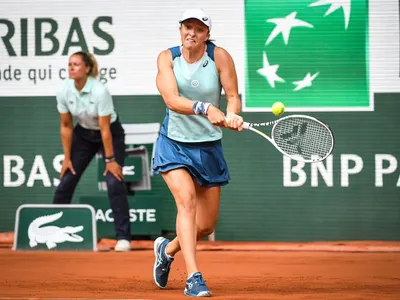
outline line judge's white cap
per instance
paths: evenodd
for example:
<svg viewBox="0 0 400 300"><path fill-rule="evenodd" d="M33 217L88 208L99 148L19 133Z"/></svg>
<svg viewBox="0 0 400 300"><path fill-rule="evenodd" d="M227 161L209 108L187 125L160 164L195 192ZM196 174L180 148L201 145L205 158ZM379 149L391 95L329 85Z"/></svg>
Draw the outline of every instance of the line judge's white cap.
<svg viewBox="0 0 400 300"><path fill-rule="evenodd" d="M190 9L185 11L182 16L180 21L179 22L180 24L186 20L191 19L196 19L200 21L208 27L211 32L212 22L210 16L202 9L198 8L200 9Z"/></svg>

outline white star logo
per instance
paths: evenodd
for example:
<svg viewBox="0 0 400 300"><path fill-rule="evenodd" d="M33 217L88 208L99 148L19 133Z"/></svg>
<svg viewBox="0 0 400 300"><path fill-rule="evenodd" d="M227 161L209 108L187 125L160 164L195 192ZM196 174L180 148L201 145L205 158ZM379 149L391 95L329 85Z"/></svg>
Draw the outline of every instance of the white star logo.
<svg viewBox="0 0 400 300"><path fill-rule="evenodd" d="M307 73L303 80L297 81L295 81L292 83L296 85L296 88L293 90L296 91L303 89L303 88L312 86L312 82L319 74L319 72L318 72L311 76L311 74L309 73Z"/></svg>
<svg viewBox="0 0 400 300"><path fill-rule="evenodd" d="M283 38L286 45L288 44L289 37L291 29L294 27L306 27L313 28L313 25L310 24L304 21L297 19L296 18L297 12L293 12L284 18L275 18L266 20L266 22L268 22L276 24L275 28L273 30L268 38L266 42L266 46L267 45L280 33L282 33Z"/></svg>
<svg viewBox="0 0 400 300"><path fill-rule="evenodd" d="M281 77L277 75L277 71L279 67L279 65L271 65L269 64L267 56L265 52L264 51L263 60L263 68L258 69L257 72L261 75L265 77L269 83L271 87L275 88L275 81L282 82L286 82Z"/></svg>
<svg viewBox="0 0 400 300"><path fill-rule="evenodd" d="M319 0L309 5L311 7L317 6L321 6L329 4L331 5L329 9L326 12L324 16L325 16L329 15L338 9L341 8L343 9L345 21L345 26L346 30L347 30L350 18L351 8L351 0Z"/></svg>

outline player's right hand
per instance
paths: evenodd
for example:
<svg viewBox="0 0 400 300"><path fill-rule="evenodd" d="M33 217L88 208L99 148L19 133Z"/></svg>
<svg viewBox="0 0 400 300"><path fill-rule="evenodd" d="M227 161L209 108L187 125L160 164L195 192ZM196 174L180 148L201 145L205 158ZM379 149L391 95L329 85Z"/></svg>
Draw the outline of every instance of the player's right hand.
<svg viewBox="0 0 400 300"><path fill-rule="evenodd" d="M64 159L61 170L60 175L60 177L61 179L68 170L74 175L76 175L76 173L73 167L72 162L70 159Z"/></svg>
<svg viewBox="0 0 400 300"><path fill-rule="evenodd" d="M213 125L221 127L227 127L227 124L224 113L219 109L216 107L212 105L210 105L208 109L207 114L208 119Z"/></svg>
<svg viewBox="0 0 400 300"><path fill-rule="evenodd" d="M228 124L228 127L232 130L238 131L242 131L244 129L242 128L243 122L243 118L240 116L232 112L228 112L226 115L226 120Z"/></svg>

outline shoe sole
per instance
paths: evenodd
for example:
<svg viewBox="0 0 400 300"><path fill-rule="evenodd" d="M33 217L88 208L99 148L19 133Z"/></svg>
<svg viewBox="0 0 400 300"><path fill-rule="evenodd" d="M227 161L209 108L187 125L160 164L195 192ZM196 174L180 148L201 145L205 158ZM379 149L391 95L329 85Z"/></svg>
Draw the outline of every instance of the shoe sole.
<svg viewBox="0 0 400 300"><path fill-rule="evenodd" d="M155 283L159 288L164 289L166 288L166 286L162 286L157 282L156 278L156 274L157 258L157 252L158 248L162 243L166 239L162 237L159 237L155 240L154 245L154 250L155 260L153 268L153 278Z"/></svg>
<svg viewBox="0 0 400 300"><path fill-rule="evenodd" d="M193 295L187 292L185 288L184 293L186 296L195 297L211 297L212 295L211 291L203 292L198 293L200 294L194 295Z"/></svg>

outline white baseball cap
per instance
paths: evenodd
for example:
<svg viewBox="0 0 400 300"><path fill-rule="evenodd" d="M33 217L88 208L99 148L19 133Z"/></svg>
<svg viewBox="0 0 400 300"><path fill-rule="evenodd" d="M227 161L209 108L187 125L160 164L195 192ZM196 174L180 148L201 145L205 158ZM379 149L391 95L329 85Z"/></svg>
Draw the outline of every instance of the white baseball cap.
<svg viewBox="0 0 400 300"><path fill-rule="evenodd" d="M211 32L212 23L211 18L204 10L199 8L200 9L190 9L184 12L179 22L180 24L186 20L191 19L196 19L200 21L208 27Z"/></svg>

